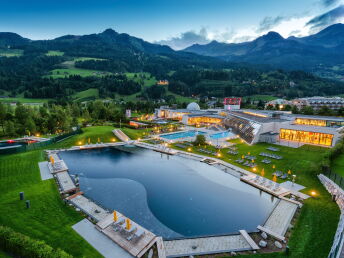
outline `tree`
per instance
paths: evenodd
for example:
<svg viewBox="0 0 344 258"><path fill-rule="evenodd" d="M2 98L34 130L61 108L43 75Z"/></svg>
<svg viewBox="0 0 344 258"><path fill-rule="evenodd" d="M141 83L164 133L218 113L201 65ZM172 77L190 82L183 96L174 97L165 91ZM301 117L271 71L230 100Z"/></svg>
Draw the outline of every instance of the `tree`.
<svg viewBox="0 0 344 258"><path fill-rule="evenodd" d="M199 133L196 137L195 141L192 143L196 146L201 145L205 145L206 143L206 139L204 135L200 134Z"/></svg>

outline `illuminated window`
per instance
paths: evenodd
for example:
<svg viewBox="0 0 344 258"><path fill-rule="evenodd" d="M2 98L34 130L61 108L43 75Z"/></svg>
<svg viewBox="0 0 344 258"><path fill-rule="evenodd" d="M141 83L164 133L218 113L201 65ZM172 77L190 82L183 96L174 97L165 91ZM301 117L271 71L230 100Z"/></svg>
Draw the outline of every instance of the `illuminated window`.
<svg viewBox="0 0 344 258"><path fill-rule="evenodd" d="M305 131L294 130L286 129L280 129L280 139L305 143L309 143L319 145L323 145L330 146L332 145L333 135L331 134L322 133Z"/></svg>
<svg viewBox="0 0 344 258"><path fill-rule="evenodd" d="M298 118L295 120L295 124L305 125L320 126L326 126L326 120L309 119Z"/></svg>

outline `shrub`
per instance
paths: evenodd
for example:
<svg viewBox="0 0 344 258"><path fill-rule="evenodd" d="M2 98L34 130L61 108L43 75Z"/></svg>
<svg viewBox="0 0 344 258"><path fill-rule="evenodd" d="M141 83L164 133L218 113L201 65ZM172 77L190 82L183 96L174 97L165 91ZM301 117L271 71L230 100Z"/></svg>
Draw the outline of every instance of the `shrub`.
<svg viewBox="0 0 344 258"><path fill-rule="evenodd" d="M12 229L8 227L2 226L0 224L0 247L4 250L14 254L24 257L55 258L69 258L73 257L60 249L55 249L48 245L43 241L36 240L29 237L23 234L16 232Z"/></svg>
<svg viewBox="0 0 344 258"><path fill-rule="evenodd" d="M198 136L197 134L195 141L192 143L196 146L201 145L205 145L206 143L206 139L204 135L199 134Z"/></svg>

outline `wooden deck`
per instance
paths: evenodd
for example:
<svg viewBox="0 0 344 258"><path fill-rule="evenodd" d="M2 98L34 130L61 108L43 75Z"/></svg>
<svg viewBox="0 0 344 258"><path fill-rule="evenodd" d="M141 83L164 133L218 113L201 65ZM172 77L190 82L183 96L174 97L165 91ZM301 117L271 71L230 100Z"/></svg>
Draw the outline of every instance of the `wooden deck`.
<svg viewBox="0 0 344 258"><path fill-rule="evenodd" d="M60 172L55 174L55 176L63 193L68 193L79 190L78 189L78 188L74 183L69 175L70 174L66 171L62 172Z"/></svg>
<svg viewBox="0 0 344 258"><path fill-rule="evenodd" d="M132 255L136 257L142 257L149 249L153 245L157 242L158 238L151 232L136 223L131 220L132 227L136 227L138 230L141 229L145 231L144 235L137 239L127 240L128 236L126 232L120 231L115 231L113 227L113 214L110 214L102 220L97 223L96 228L103 233L126 251ZM117 212L119 218L124 216Z"/></svg>
<svg viewBox="0 0 344 258"><path fill-rule="evenodd" d="M240 180L245 182L272 195L279 197L284 196L290 192L289 190L282 187L277 191L273 191L272 189L260 184L258 181L258 183L254 181L255 177L254 175L250 175L246 176L242 176L240 179ZM268 180L267 178L267 182L272 180Z"/></svg>

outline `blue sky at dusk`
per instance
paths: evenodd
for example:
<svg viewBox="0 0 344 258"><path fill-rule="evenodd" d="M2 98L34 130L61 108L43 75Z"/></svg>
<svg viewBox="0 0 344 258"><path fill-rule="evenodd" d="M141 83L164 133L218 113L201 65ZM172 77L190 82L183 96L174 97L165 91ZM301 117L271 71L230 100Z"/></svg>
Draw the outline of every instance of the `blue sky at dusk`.
<svg viewBox="0 0 344 258"><path fill-rule="evenodd" d="M0 31L11 31L32 39L49 39L67 34L87 34L100 32L107 28L112 28L117 31L139 37L151 42L158 42L170 45L177 49L193 43L206 43L212 40L228 42L239 42L252 39L271 30L279 32L282 36L287 37L291 35L302 36L307 35L333 23L343 22L344 13L343 0L213 0L85 0L29 0L0 0Z"/></svg>

